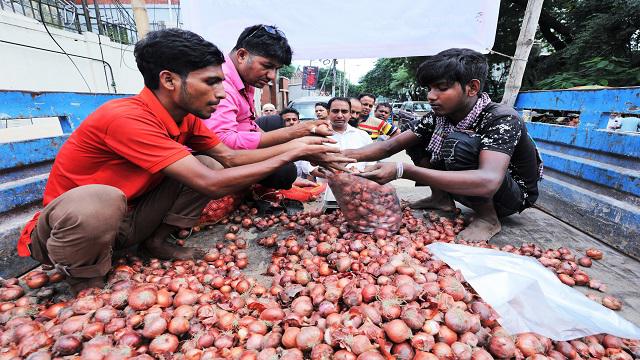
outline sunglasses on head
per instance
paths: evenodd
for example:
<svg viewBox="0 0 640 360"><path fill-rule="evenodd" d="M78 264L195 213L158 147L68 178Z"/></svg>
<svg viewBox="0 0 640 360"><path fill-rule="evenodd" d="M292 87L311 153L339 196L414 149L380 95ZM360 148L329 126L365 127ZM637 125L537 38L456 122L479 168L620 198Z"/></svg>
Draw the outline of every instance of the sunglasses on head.
<svg viewBox="0 0 640 360"><path fill-rule="evenodd" d="M252 36L257 33L261 29L272 35L278 36L286 39L286 37L283 31L273 26L267 25L262 25L245 38L246 39L250 38Z"/></svg>

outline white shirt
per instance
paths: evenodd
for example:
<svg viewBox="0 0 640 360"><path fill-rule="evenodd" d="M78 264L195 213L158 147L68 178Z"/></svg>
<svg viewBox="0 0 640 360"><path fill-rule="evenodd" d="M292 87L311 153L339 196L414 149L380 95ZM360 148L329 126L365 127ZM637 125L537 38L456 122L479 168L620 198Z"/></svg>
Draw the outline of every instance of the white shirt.
<svg viewBox="0 0 640 360"><path fill-rule="evenodd" d="M329 145L338 147L342 150L353 149L357 149L363 147L372 143L373 142L369 134L363 130L354 127L346 123L346 128L344 132L341 133L334 130L334 134L329 137L336 141L336 144L329 144ZM354 165L358 170L362 171L369 163L355 163L347 165L348 166Z"/></svg>
<svg viewBox="0 0 640 360"><path fill-rule="evenodd" d="M346 128L344 132L341 133L334 130L334 134L329 137L336 141L336 144L329 144L327 145L339 147L341 150L354 149L360 148L373 143L373 142L369 134L365 131L346 124ZM347 167L354 167L360 171L361 171L367 166L373 164L373 162L360 162L358 163L348 164ZM335 201L335 197L328 187L325 193L325 201ZM321 179L317 182L324 182L327 180Z"/></svg>

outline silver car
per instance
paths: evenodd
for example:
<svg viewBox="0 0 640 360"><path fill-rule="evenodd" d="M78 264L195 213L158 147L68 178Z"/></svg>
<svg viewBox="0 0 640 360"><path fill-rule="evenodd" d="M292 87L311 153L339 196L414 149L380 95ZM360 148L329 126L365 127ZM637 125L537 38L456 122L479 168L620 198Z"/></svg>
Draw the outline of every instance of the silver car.
<svg viewBox="0 0 640 360"><path fill-rule="evenodd" d="M308 120L316 120L315 109L315 104L319 102L327 102L332 98L329 96L308 96L306 97L301 97L290 102L288 107L296 109L300 115L299 117L301 121Z"/></svg>

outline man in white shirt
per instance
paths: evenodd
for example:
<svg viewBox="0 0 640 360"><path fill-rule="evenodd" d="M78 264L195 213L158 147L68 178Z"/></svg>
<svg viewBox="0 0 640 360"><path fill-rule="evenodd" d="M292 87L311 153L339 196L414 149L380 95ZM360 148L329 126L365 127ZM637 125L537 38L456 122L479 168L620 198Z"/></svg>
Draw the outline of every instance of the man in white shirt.
<svg viewBox="0 0 640 360"><path fill-rule="evenodd" d="M334 97L328 101L329 111L328 118L330 121L334 134L329 137L337 142L329 146L338 146L341 150L352 149L357 149L373 143L371 138L367 132L352 126L348 123L351 118L351 104L349 99L345 97ZM354 168L360 172L367 166L375 163L360 162L347 165L348 168ZM325 196L325 201L335 201L335 198L328 187ZM311 173L318 176L316 171Z"/></svg>
<svg viewBox="0 0 640 360"><path fill-rule="evenodd" d="M352 126L348 123L351 118L351 104L349 99L345 97L334 97L328 101L329 109L329 114L328 118L335 133L329 137L337 141L335 146L339 146L341 150L352 149L356 149L372 143L372 140L367 132ZM365 163L353 164L360 170L364 169Z"/></svg>

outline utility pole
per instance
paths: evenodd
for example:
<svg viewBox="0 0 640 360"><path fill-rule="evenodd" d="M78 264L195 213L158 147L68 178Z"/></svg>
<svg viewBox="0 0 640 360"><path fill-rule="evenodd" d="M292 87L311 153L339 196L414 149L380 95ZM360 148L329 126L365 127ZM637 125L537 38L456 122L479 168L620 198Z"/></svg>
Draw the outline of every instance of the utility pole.
<svg viewBox="0 0 640 360"><path fill-rule="evenodd" d="M140 39L144 38L149 31L149 22L147 13L146 9L146 5L144 0L131 0L131 4L137 29L138 37Z"/></svg>
<svg viewBox="0 0 640 360"><path fill-rule="evenodd" d="M514 105L519 91L529 55L533 45L539 19L543 3L543 0L529 0L525 12L519 36L515 53L509 72L509 76L505 85L505 91L502 99L502 103L510 106Z"/></svg>
<svg viewBox="0 0 640 360"><path fill-rule="evenodd" d="M333 80L332 83L332 97L335 97L336 79L336 73L337 59L333 59L332 76Z"/></svg>
<svg viewBox="0 0 640 360"><path fill-rule="evenodd" d="M343 59L343 91L342 96L347 97L348 95L347 79L346 72L346 59Z"/></svg>

